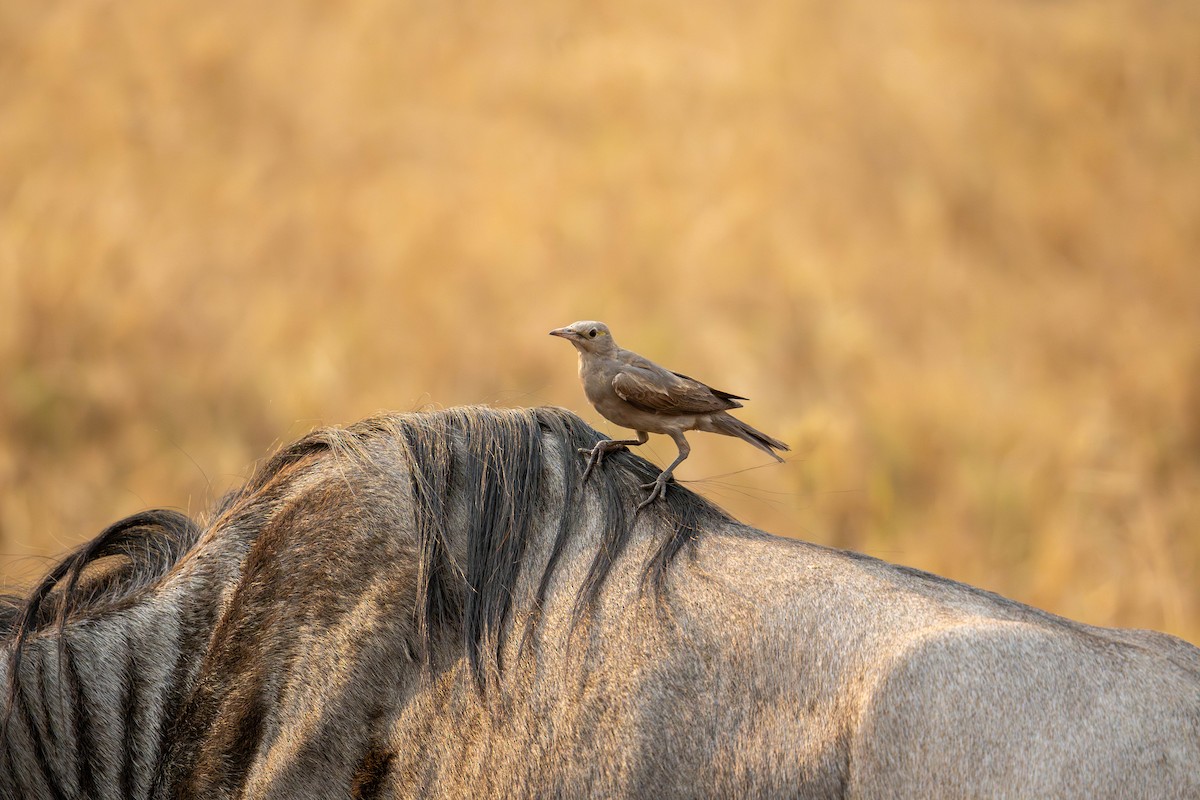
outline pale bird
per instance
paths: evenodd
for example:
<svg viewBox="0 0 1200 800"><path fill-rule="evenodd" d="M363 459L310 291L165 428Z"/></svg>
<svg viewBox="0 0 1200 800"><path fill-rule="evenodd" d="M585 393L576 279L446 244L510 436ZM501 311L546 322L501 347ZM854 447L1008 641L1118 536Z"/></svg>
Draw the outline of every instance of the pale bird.
<svg viewBox="0 0 1200 800"><path fill-rule="evenodd" d="M669 435L678 447L678 456L652 483L642 486L651 494L638 506L640 510L664 495L674 469L691 453L684 431L699 430L741 438L782 462L775 450L788 451L788 445L757 430L727 413L728 409L739 408L745 398L713 388L686 375L668 370L637 354L619 347L615 342L607 325L596 321L581 321L549 332L571 342L579 353L579 373L587 398L601 415L613 423L636 431L637 439L602 440L590 450L579 450L589 456L584 481L609 452L646 443L650 432Z"/></svg>

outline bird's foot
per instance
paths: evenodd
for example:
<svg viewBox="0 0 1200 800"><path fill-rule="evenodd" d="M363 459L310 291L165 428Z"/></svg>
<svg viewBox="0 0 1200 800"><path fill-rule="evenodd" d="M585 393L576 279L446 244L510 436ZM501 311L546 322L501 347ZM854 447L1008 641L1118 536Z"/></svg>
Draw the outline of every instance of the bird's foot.
<svg viewBox="0 0 1200 800"><path fill-rule="evenodd" d="M674 480L672 475L663 473L653 482L642 485L641 488L650 490L649 495L638 505L635 513L639 512L660 498L665 498L667 485Z"/></svg>
<svg viewBox="0 0 1200 800"><path fill-rule="evenodd" d="M588 455L589 457L583 476L583 482L586 483L594 469L601 464L604 458L609 452L626 449L625 444L617 444L610 440L602 440L590 449L579 449L578 452L582 455Z"/></svg>

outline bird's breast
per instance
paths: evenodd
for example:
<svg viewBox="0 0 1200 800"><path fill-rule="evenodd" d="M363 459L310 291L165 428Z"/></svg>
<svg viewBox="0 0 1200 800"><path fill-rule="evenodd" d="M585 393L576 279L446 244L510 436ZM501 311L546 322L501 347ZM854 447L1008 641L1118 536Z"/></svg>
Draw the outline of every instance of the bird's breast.
<svg viewBox="0 0 1200 800"><path fill-rule="evenodd" d="M620 426L652 433L667 433L673 431L681 431L693 429L697 423L697 418L693 415L675 416L644 411L619 398L614 392L606 396L597 398L589 398L597 411L608 420Z"/></svg>

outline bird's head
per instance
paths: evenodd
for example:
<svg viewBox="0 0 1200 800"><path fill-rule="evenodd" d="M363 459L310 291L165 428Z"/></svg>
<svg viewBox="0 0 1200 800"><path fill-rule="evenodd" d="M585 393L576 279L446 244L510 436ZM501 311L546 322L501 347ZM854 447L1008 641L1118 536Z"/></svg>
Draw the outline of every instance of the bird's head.
<svg viewBox="0 0 1200 800"><path fill-rule="evenodd" d="M580 352L589 353L599 353L610 352L616 348L608 326L601 322L595 321L578 321L568 326L550 331L550 335L561 337L571 342Z"/></svg>

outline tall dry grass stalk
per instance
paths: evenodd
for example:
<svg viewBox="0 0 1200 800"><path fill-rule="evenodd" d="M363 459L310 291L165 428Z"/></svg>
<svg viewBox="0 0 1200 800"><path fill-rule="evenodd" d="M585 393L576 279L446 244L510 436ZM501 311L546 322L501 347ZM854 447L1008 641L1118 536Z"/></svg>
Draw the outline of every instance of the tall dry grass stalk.
<svg viewBox="0 0 1200 800"><path fill-rule="evenodd" d="M200 511L273 445L319 422L347 422L374 410L476 402L568 405L599 425L576 384L572 353L545 331L578 318L605 318L624 345L754 400L743 417L795 445L789 465L757 469L766 459L736 442L703 437L679 476L758 526L931 569L1088 622L1161 628L1200 641L1200 39L1200 3L802 0L699 4L668 0L426 4L360 0L338 3L79 1L0 5L0 543L8 582L26 578L53 555L124 514L158 504Z"/></svg>

